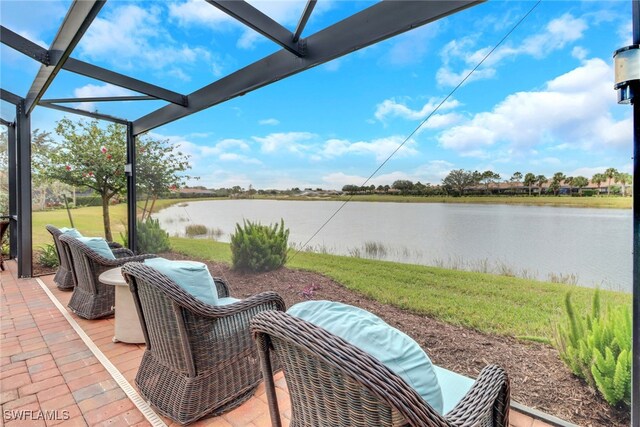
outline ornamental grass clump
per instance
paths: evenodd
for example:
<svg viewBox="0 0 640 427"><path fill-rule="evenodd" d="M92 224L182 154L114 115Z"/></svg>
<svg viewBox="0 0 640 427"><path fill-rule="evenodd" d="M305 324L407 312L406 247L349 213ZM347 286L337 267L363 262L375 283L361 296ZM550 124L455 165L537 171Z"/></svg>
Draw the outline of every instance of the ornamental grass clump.
<svg viewBox="0 0 640 427"><path fill-rule="evenodd" d="M598 390L607 402L613 406L620 405L630 406L631 393L631 341L632 337L630 312L627 306L601 311L599 290L596 290L593 298L592 313L584 317L578 317L570 298L570 293L566 294L565 303L568 318L564 325L560 324L557 330L557 343L561 357L575 375L586 380L588 384Z"/></svg>
<svg viewBox="0 0 640 427"><path fill-rule="evenodd" d="M52 244L47 244L42 247L38 257L38 261L42 266L50 268L57 267L59 263L56 247Z"/></svg>
<svg viewBox="0 0 640 427"><path fill-rule="evenodd" d="M243 225L237 224L235 233L231 235L231 241L232 265L234 269L242 271L259 272L271 271L285 265L287 254L289 230L285 229L283 220L279 223L269 226L263 225L244 220Z"/></svg>

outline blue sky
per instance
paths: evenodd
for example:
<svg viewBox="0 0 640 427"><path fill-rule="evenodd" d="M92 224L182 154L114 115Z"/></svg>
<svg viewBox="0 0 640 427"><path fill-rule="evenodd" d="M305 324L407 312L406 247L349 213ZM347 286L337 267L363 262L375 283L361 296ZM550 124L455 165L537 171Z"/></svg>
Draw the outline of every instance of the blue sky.
<svg viewBox="0 0 640 427"><path fill-rule="evenodd" d="M490 1L297 75L152 131L153 136L169 139L192 157L192 174L202 178L193 185L267 188L314 187L338 189L347 184L361 184L533 5L531 1ZM631 43L631 6L629 1L544 1L370 181L374 184L389 184L398 179L437 183L452 169L495 170L506 180L516 171L550 175L557 171L589 177L609 167L632 172L632 108L617 104L613 84L612 52ZM278 50L276 45L199 0L136 2L111 0L105 5L72 56L186 94ZM1 24L48 48L65 14L70 1L0 1ZM25 96L39 65L2 44L0 74L2 88ZM44 96L49 98L131 94L125 90L63 71ZM320 0L302 37L309 35L369 6L373 2ZM249 1L277 21L293 30L306 1ZM82 105L82 107L133 120L165 104L157 101ZM64 114L38 106L33 115L33 128L50 130ZM4 119L14 119L12 107L2 101L0 113Z"/></svg>

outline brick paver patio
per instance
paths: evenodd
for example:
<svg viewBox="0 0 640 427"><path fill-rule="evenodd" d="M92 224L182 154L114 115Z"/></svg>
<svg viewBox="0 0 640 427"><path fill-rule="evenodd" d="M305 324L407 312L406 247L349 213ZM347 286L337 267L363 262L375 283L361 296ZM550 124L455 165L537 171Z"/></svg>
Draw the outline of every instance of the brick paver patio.
<svg viewBox="0 0 640 427"><path fill-rule="evenodd" d="M7 271L1 273L2 295L0 358L1 363L0 398L2 413L0 424L8 427L21 426L147 426L151 425L118 383L84 342L41 287L36 279L16 279L15 262L6 262ZM86 320L72 315L76 322L105 356L134 388L134 380L145 346L112 342L114 319ZM262 427L271 425L264 387L260 386L255 396L238 408L222 416L199 421L193 426L228 427ZM285 427L290 423L290 402L283 374L276 374L276 380L278 399ZM548 424L512 410L510 424L514 427L544 427ZM72 293L59 291L53 282L53 275L40 278L65 308ZM161 418L168 426L179 425L166 418Z"/></svg>

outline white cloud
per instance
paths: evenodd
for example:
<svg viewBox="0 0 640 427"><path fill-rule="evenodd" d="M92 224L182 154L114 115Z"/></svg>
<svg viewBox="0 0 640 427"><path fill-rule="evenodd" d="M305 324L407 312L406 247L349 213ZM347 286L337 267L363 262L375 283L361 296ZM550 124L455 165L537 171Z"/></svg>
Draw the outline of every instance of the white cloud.
<svg viewBox="0 0 640 427"><path fill-rule="evenodd" d="M438 35L440 27L438 21L427 25L423 26L412 31L407 32L394 38L390 49L384 57L384 61L396 66L401 66L421 63L425 56L432 51L431 41Z"/></svg>
<svg viewBox="0 0 640 427"><path fill-rule="evenodd" d="M414 182L437 184L454 168L454 165L444 160L434 160L420 166L412 171L395 171L374 176L366 185L390 185L397 180L410 180ZM363 185L368 177L362 175L348 174L341 172L326 173L322 178L323 182L333 188L340 189L345 185Z"/></svg>
<svg viewBox="0 0 640 427"><path fill-rule="evenodd" d="M611 67L602 59L589 59L581 66L548 82L544 90L514 93L499 103L490 111L477 113L464 123L446 130L438 136L438 142L443 148L455 150L461 155L480 157L486 156L488 149L499 143L503 143L510 147L513 151L523 153L540 144L569 144L575 148L588 149L608 148L629 149L632 129L631 118L616 121L609 110L616 105L616 98L610 82L613 73Z"/></svg>
<svg viewBox="0 0 640 427"><path fill-rule="evenodd" d="M122 96L126 96L137 95L134 92L120 87L109 84L100 85L88 84L87 85L74 89L74 97L79 98L103 97ZM91 102L84 102L76 105L76 108L85 109L83 110L91 111L95 110L95 103Z"/></svg>
<svg viewBox="0 0 640 427"><path fill-rule="evenodd" d="M320 153L323 158L332 158L342 156L348 154L354 154L361 155L365 154L374 155L377 161L383 161L401 145L405 138L401 136L390 136L392 137L381 138L370 141L364 141L352 142L342 139L331 139L326 141ZM415 148L415 140L410 139L398 151L395 155L399 157L405 157L419 154Z"/></svg>
<svg viewBox="0 0 640 427"><path fill-rule="evenodd" d="M238 22L231 17L205 1L197 0L188 0L181 3L173 3L169 4L169 16L178 21L179 25L187 27L193 24L207 25L213 27L219 27L222 25L234 25Z"/></svg>
<svg viewBox="0 0 640 427"><path fill-rule="evenodd" d="M244 49L253 49L256 43L267 39L266 38L209 4L199 0L188 0L180 3L172 3L169 7L169 16L177 21L180 26L187 27L197 25L208 27L215 31L241 30L242 32L237 42L237 46ZM252 0L248 2L274 20L292 31L297 23L305 6L305 2L297 1ZM333 1L323 1L318 3L313 12L311 19L316 18L333 7Z"/></svg>
<svg viewBox="0 0 640 427"><path fill-rule="evenodd" d="M274 118L270 118L266 119L260 120L259 121L258 123L261 125L269 125L274 126L280 124L280 121Z"/></svg>
<svg viewBox="0 0 640 427"><path fill-rule="evenodd" d="M108 14L96 18L79 44L78 49L82 56L94 61L105 61L120 69L131 69L138 68L158 70L166 70L168 74L181 79L188 79L188 75L179 67L192 65L199 61L210 63L218 62L216 57L202 47L192 47L176 42L165 28L162 15L163 9L155 5L145 8L132 4L114 7ZM216 74L216 67L210 67L212 74Z"/></svg>
<svg viewBox="0 0 640 427"><path fill-rule="evenodd" d="M568 13L549 22L543 30L526 38L516 46L511 43L507 43L498 48L486 59L481 68L475 71L468 81L491 78L495 76L498 64L505 59L523 55L527 55L538 59L546 57L549 53L563 48L569 44L580 39L588 26L584 19L575 17ZM460 83L463 79L491 50L490 46L476 49L476 42L479 38L470 36L461 39L449 41L441 51L442 66L437 72L436 77L438 84L446 86L454 86ZM458 71L454 71L457 67Z"/></svg>
<svg viewBox="0 0 640 427"><path fill-rule="evenodd" d="M261 145L262 152L267 153L281 152L285 151L298 154L302 154L309 150L308 142L317 138L317 135L307 132L288 132L286 133L273 133L263 137L254 136L253 139Z"/></svg>
<svg viewBox="0 0 640 427"><path fill-rule="evenodd" d="M590 179L594 175L598 173L604 173L608 166L599 166L595 167L583 167L575 169L569 172L565 173L566 176L571 176L575 177L578 176L582 176L586 177Z"/></svg>
<svg viewBox="0 0 640 427"><path fill-rule="evenodd" d="M221 161L241 163L246 164L251 164L260 165L263 163L257 159L248 157L244 155L235 153L223 153L218 157Z"/></svg>
<svg viewBox="0 0 640 427"><path fill-rule="evenodd" d="M417 110L412 109L406 105L393 99L388 99L377 105L374 115L378 120L383 121L388 117L399 117L411 120L422 120L429 114L433 112L436 107L440 104L441 100L432 97L427 103L423 105L421 109ZM458 107L460 104L456 99L451 99L446 101L440 106L440 110L446 110Z"/></svg>

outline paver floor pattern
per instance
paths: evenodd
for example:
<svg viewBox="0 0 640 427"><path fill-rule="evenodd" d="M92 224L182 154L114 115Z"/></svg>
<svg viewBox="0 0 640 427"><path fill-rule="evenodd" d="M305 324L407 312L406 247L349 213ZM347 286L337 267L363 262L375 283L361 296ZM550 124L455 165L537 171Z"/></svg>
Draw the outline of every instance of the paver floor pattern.
<svg viewBox="0 0 640 427"><path fill-rule="evenodd" d="M13 426L149 426L148 422L93 354L47 296L35 279L16 279L15 263L7 262L7 271L1 272L2 301L0 355L1 362L0 401L3 410L0 425ZM73 315L74 319L102 352L135 388L134 379L144 351L144 345L113 343L114 319L86 320ZM225 427L262 427L271 425L264 386L261 384L253 398L234 410L221 416L198 421L192 426ZM291 414L289 397L284 376L280 373L275 376L279 406L282 414L284 427L288 427ZM511 427L543 427L547 425L513 410L510 421ZM72 294L58 290L53 281L53 275L40 278L65 308ZM180 425L166 418L162 418L168 426Z"/></svg>

